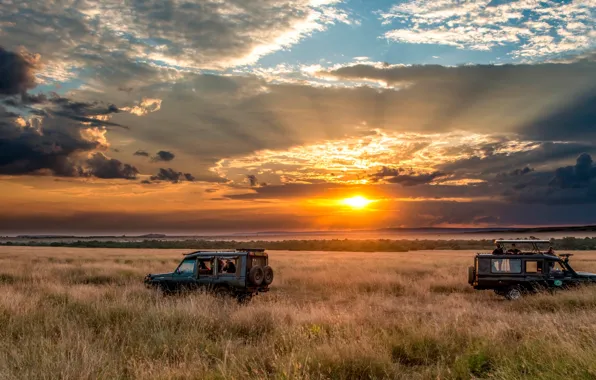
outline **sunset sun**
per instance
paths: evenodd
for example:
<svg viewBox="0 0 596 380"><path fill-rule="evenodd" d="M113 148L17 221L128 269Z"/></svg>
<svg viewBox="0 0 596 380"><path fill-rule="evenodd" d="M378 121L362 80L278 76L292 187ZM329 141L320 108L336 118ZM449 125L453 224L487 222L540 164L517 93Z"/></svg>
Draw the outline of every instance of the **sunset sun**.
<svg viewBox="0 0 596 380"><path fill-rule="evenodd" d="M362 196L355 196L350 198L346 198L341 201L342 204L349 206L355 209L360 209L364 208L369 205L372 201Z"/></svg>

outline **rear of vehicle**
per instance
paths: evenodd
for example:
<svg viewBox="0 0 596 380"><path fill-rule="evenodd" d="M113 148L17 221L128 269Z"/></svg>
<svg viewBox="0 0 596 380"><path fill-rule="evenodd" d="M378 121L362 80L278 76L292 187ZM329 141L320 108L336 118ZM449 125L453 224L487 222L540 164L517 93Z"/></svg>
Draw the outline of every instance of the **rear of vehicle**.
<svg viewBox="0 0 596 380"><path fill-rule="evenodd" d="M268 254L262 249L246 249L247 255L245 256L246 262L245 266L246 274L246 292L252 295L269 291L269 287L273 281L273 271L268 262Z"/></svg>

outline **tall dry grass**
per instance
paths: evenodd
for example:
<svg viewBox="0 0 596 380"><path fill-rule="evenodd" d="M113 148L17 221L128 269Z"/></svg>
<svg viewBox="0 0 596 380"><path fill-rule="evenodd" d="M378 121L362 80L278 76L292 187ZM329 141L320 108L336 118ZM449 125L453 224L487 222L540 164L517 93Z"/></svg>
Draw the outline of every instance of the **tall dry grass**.
<svg viewBox="0 0 596 380"><path fill-rule="evenodd" d="M380 379L458 379L485 378L596 379L596 287L534 296L510 303L488 292L475 292L466 284L466 271L474 252L458 251L421 251L409 254L391 253L270 252L270 262L277 272L271 293L257 296L247 307L201 294L165 298L142 286L143 274L172 270L181 258L180 251L6 247L0 249L0 379L183 379ZM580 252L573 258L577 269L596 272L596 252Z"/></svg>

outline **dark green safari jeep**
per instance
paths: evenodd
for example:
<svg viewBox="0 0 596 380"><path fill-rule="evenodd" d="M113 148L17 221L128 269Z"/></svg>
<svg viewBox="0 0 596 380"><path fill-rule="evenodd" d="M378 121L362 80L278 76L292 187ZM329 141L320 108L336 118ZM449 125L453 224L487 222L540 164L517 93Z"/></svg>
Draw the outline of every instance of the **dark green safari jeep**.
<svg viewBox="0 0 596 380"><path fill-rule="evenodd" d="M144 280L146 286L159 289L166 293L174 293L184 291L201 290L214 293L219 296L234 296L241 302L250 300L256 294L269 291L269 286L273 280L273 270L268 264L268 255L264 249L239 249L227 251L198 251L186 254L174 272L158 274L148 274Z"/></svg>
<svg viewBox="0 0 596 380"><path fill-rule="evenodd" d="M476 254L474 261L474 266L469 267L468 274L468 283L478 290L492 290L497 294L512 300L518 299L524 294L533 293L543 289L567 289L582 284L596 282L596 274L576 271L570 265L569 258L573 254L556 254L550 246L548 250L541 250L540 246L546 244L550 245L550 240L495 240L496 248L492 254ZM529 246L529 249L522 250L517 247Z"/></svg>

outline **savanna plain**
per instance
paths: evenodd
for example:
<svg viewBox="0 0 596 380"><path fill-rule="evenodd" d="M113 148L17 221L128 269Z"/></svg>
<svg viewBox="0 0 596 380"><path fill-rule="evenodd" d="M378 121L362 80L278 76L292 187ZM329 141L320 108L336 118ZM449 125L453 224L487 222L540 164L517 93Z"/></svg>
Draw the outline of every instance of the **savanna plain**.
<svg viewBox="0 0 596 380"><path fill-rule="evenodd" d="M174 270L185 250L48 248L29 247L0 247L0 379L385 379L461 379L482 378L505 379L596 379L596 287L526 297L517 301L507 301L487 291L474 291L467 283L467 267L472 264L473 251L419 251L410 253L316 252L270 251L270 264L276 271L271 293L258 295L247 306L201 294L164 296L142 286L143 275ZM596 251L581 251L572 258L576 270L596 271Z"/></svg>

